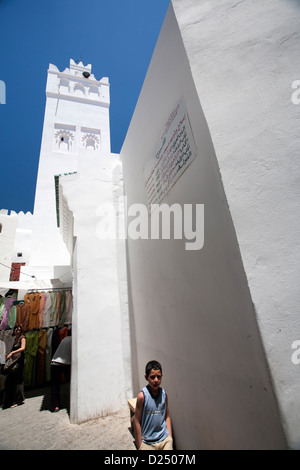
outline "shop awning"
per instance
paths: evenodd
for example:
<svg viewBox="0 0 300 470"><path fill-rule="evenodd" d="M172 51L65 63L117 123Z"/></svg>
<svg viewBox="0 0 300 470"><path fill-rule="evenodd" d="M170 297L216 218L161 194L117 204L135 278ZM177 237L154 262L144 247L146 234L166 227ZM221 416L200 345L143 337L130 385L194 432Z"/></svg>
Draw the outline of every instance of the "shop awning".
<svg viewBox="0 0 300 470"><path fill-rule="evenodd" d="M58 279L41 280L33 279L28 280L14 281L0 281L0 295L4 296L10 289L21 290L42 290L40 289L50 290L54 288L63 288L72 287L65 284Z"/></svg>

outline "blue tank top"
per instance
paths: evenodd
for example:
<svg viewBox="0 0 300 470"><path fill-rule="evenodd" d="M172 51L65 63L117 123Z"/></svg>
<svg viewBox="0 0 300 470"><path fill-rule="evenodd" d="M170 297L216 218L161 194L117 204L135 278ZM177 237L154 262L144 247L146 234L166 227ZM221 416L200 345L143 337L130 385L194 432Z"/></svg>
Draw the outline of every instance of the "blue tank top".
<svg viewBox="0 0 300 470"><path fill-rule="evenodd" d="M144 404L143 408L141 421L142 441L146 443L152 443L159 442L163 440L169 435L169 431L167 430L165 417L166 415L166 392L163 388L159 387L157 396L152 395L146 385L142 390L144 397Z"/></svg>

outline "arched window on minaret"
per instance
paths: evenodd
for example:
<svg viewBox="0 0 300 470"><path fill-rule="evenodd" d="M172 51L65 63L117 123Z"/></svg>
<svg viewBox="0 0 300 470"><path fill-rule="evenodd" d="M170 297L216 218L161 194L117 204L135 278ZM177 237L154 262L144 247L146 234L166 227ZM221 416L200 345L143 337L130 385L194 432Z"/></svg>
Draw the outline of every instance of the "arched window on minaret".
<svg viewBox="0 0 300 470"><path fill-rule="evenodd" d="M90 89L90 95L95 96L97 96L98 98L99 94L99 88L96 86L91 86Z"/></svg>
<svg viewBox="0 0 300 470"><path fill-rule="evenodd" d="M59 146L61 150L65 150L69 151L70 140L68 135L65 134L60 137L60 139Z"/></svg>
<svg viewBox="0 0 300 470"><path fill-rule="evenodd" d="M60 81L59 88L60 93L68 93L69 91L69 81L65 79L61 79Z"/></svg>
<svg viewBox="0 0 300 470"><path fill-rule="evenodd" d="M85 90L84 86L79 83L77 83L76 85L75 83L74 90L74 94L78 96L85 95Z"/></svg>
<svg viewBox="0 0 300 470"><path fill-rule="evenodd" d="M71 130L63 129L64 128L57 130L55 134L56 148L57 151L66 152L70 152L74 151L73 146L74 134Z"/></svg>
<svg viewBox="0 0 300 470"><path fill-rule="evenodd" d="M96 135L96 132L85 132L82 137L82 147L88 150L99 150L100 146L100 139L99 130Z"/></svg>
<svg viewBox="0 0 300 470"><path fill-rule="evenodd" d="M88 148L95 149L95 139L93 138L88 138L86 141L86 146L87 150Z"/></svg>

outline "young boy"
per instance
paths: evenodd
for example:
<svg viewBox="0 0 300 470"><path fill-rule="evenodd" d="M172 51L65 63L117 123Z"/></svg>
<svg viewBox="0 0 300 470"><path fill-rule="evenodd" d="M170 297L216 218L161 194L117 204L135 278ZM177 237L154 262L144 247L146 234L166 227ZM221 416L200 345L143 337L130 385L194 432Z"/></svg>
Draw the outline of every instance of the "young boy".
<svg viewBox="0 0 300 470"><path fill-rule="evenodd" d="M168 407L168 398L165 390L160 387L162 379L162 368L159 362L155 361L151 361L147 363L145 370L145 378L148 383L139 393L137 397L136 408L134 419L134 424L136 443L138 450L173 450L173 444L171 424L171 420Z"/></svg>

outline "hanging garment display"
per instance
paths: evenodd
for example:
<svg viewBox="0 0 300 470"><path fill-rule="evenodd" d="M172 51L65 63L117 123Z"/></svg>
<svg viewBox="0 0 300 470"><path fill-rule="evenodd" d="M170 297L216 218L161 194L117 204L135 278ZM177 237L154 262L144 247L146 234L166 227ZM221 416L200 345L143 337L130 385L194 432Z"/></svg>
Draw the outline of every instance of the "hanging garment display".
<svg viewBox="0 0 300 470"><path fill-rule="evenodd" d="M38 348L38 330L33 330L25 333L26 344L25 353L24 379L24 387L31 387L33 383L33 372L34 360L36 356Z"/></svg>
<svg viewBox="0 0 300 470"><path fill-rule="evenodd" d="M8 328L9 326L9 311L10 309L13 305L15 301L15 298L13 297L9 297L5 299L5 300L3 312L0 326L0 330L4 330Z"/></svg>
<svg viewBox="0 0 300 470"><path fill-rule="evenodd" d="M13 346L14 342L13 330L4 330L2 331L0 331L0 340L4 342L6 347L6 354L8 354L11 350Z"/></svg>
<svg viewBox="0 0 300 470"><path fill-rule="evenodd" d="M49 328L45 331L47 331L47 341L46 350L45 369L45 378L46 382L50 382L51 378L51 369L52 349L52 344L53 328Z"/></svg>
<svg viewBox="0 0 300 470"><path fill-rule="evenodd" d="M52 327L56 326L57 310L57 296L55 292L50 292L51 301L50 318L50 325L48 326Z"/></svg>
<svg viewBox="0 0 300 470"><path fill-rule="evenodd" d="M72 292L70 291L66 291L65 294L65 324L71 324L72 320L72 306L73 308L72 301Z"/></svg>
<svg viewBox="0 0 300 470"><path fill-rule="evenodd" d="M0 340L0 365L1 365L5 364L6 360L6 345L4 341L2 340Z"/></svg>
<svg viewBox="0 0 300 470"><path fill-rule="evenodd" d="M24 332L28 331L29 327L29 313L30 315L29 308L29 304L28 304L23 301L24 302L19 302L16 306L17 313L16 316L16 323L23 326L22 327Z"/></svg>
<svg viewBox="0 0 300 470"><path fill-rule="evenodd" d="M12 336L14 325L21 325L26 340L25 357L26 361L24 369L24 387L29 388L36 386L41 386L50 382L51 378L51 359L59 344L70 332L72 320L72 292L69 288L59 290L47 291L28 291L24 296L24 300L16 300L14 296L5 298L0 297L0 339L5 343L6 353L11 350L14 337Z"/></svg>
<svg viewBox="0 0 300 470"><path fill-rule="evenodd" d="M46 357L47 337L47 333L46 329L43 329L39 331L38 338L38 347L36 359L36 385L43 385L45 382L45 373Z"/></svg>
<svg viewBox="0 0 300 470"><path fill-rule="evenodd" d="M44 294L45 296L45 303L43 313L42 327L45 328L49 328L50 326L50 312L52 303L51 302L51 297L49 292Z"/></svg>
<svg viewBox="0 0 300 470"><path fill-rule="evenodd" d="M24 297L24 302L28 304L29 306L29 324L28 328L29 330L34 329L38 329L40 326L39 320L40 302L40 297L39 293L34 292L36 293L27 293Z"/></svg>
<svg viewBox="0 0 300 470"><path fill-rule="evenodd" d="M4 297L0 297L0 324L1 324L3 313L5 305L5 302L6 298Z"/></svg>
<svg viewBox="0 0 300 470"><path fill-rule="evenodd" d="M46 300L46 296L45 293L40 293L39 296L39 314L38 312L39 320L39 328L42 328L43 320L44 309Z"/></svg>

